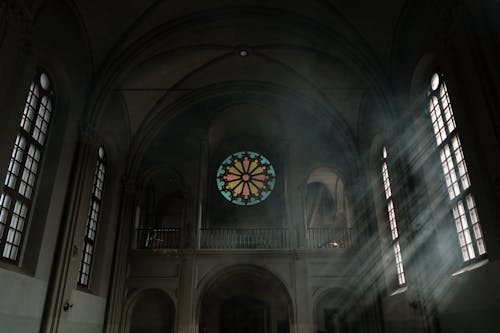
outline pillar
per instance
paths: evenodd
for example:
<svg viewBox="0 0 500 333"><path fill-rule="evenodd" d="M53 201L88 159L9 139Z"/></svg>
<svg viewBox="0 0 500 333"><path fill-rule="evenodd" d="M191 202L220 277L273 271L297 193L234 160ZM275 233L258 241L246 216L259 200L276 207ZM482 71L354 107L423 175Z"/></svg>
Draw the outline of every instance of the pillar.
<svg viewBox="0 0 500 333"><path fill-rule="evenodd" d="M308 276L307 263L304 258L297 257L294 263L295 285L295 333L313 333L314 323L312 311L312 302Z"/></svg>
<svg viewBox="0 0 500 333"><path fill-rule="evenodd" d="M195 257L193 253L185 253L182 259L180 275L178 305L177 315L178 325L178 333L193 333L197 332L196 308L195 299L195 292L196 288L195 283L195 278L196 266Z"/></svg>
<svg viewBox="0 0 500 333"><path fill-rule="evenodd" d="M123 195L120 207L119 220L111 272L105 319L103 332L108 333L122 332L126 320L125 315L126 298L127 288L126 284L128 251L131 243L130 235L135 221L137 202L137 186L135 179L125 176L123 184Z"/></svg>

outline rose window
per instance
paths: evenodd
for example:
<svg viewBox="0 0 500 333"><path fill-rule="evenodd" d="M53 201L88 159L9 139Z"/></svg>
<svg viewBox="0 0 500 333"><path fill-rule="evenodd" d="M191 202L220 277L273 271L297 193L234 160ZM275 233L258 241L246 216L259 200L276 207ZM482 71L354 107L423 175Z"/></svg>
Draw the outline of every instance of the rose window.
<svg viewBox="0 0 500 333"><path fill-rule="evenodd" d="M238 205L252 205L257 204L265 200L271 193L275 184L275 171L269 160L260 154L248 151L241 151L233 154L227 157L220 165L217 172L217 185L220 192L228 201Z"/></svg>

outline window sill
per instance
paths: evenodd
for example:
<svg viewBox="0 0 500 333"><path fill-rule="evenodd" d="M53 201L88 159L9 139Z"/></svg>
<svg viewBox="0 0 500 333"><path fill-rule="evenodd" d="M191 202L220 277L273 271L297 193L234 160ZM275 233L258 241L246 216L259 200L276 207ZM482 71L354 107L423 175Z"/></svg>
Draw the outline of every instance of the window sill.
<svg viewBox="0 0 500 333"><path fill-rule="evenodd" d="M457 276L469 271L471 271L481 267L487 264L489 261L488 259L484 259L479 261L468 265L453 273L452 276Z"/></svg>
<svg viewBox="0 0 500 333"><path fill-rule="evenodd" d="M82 285L78 284L76 290L80 292L96 296L97 294L91 289L87 286Z"/></svg>
<svg viewBox="0 0 500 333"><path fill-rule="evenodd" d="M3 269L20 274L26 275L27 276L34 277L34 274L20 267L16 264L12 262L5 261L0 259L0 269Z"/></svg>
<svg viewBox="0 0 500 333"><path fill-rule="evenodd" d="M408 288L407 286L402 286L404 287L401 287L396 290L390 294L390 296L394 296L405 292L409 289Z"/></svg>

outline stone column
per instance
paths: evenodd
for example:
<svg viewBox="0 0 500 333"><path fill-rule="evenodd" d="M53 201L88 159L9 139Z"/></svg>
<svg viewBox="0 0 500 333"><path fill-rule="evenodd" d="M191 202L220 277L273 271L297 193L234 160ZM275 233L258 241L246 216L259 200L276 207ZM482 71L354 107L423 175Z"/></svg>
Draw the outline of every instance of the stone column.
<svg viewBox="0 0 500 333"><path fill-rule="evenodd" d="M137 185L134 179L125 176L123 184L123 196L120 206L120 210L118 226L110 279L104 327L103 332L109 333L114 332L120 332L124 329L125 317L125 311L127 287L126 285L128 252L131 241L130 237L136 214L137 198Z"/></svg>
<svg viewBox="0 0 500 333"><path fill-rule="evenodd" d="M196 206L197 213L196 218L195 230L193 230L194 234L194 242L195 240L194 249L200 249L201 233L201 228L204 228L203 220L206 214L206 202L207 180L208 158L209 151L208 150L208 142L206 138L202 140L200 148L199 180L198 185L198 194Z"/></svg>
<svg viewBox="0 0 500 333"><path fill-rule="evenodd" d="M313 333L314 323L312 311L312 304L311 293L309 285L309 281L307 263L305 259L298 256L294 262L295 284L294 288L295 290L295 333Z"/></svg>
<svg viewBox="0 0 500 333"><path fill-rule="evenodd" d="M193 333L197 332L196 309L195 297L196 283L196 274L195 276L196 268L196 258L193 253L184 253L183 255L180 273L180 277L177 318L178 324L178 333Z"/></svg>

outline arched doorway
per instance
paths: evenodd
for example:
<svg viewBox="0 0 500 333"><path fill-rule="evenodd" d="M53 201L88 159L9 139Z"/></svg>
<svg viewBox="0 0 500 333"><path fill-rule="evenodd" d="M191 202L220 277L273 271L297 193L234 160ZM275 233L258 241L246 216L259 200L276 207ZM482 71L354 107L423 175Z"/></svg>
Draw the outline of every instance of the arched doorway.
<svg viewBox="0 0 500 333"><path fill-rule="evenodd" d="M271 273L256 267L240 267L219 273L206 288L201 301L199 316L199 333L286 333L290 332L291 312L292 307L290 297L283 283Z"/></svg>
<svg viewBox="0 0 500 333"><path fill-rule="evenodd" d="M152 289L141 292L135 299L135 300L131 306L128 316L128 333L173 333L175 324L175 310L174 305L169 296L160 290Z"/></svg>
<svg viewBox="0 0 500 333"><path fill-rule="evenodd" d="M351 333L358 332L354 318L354 314L350 312L352 308L352 295L344 289L336 288L326 292L317 300L314 313L315 321L315 332L320 333Z"/></svg>

